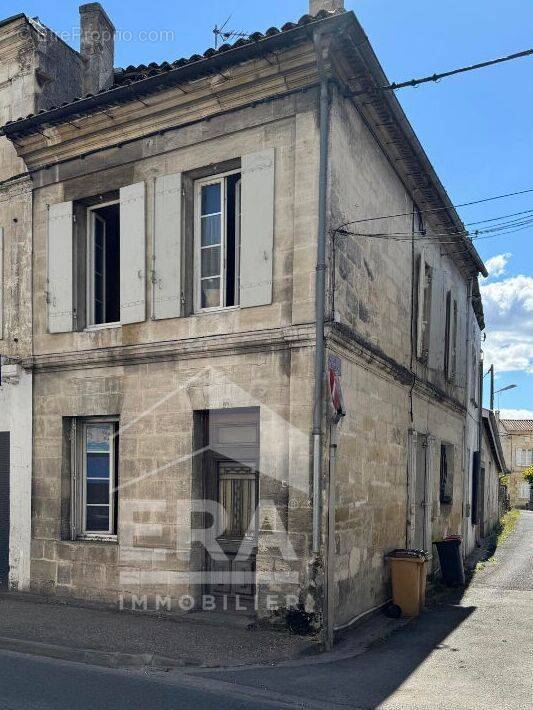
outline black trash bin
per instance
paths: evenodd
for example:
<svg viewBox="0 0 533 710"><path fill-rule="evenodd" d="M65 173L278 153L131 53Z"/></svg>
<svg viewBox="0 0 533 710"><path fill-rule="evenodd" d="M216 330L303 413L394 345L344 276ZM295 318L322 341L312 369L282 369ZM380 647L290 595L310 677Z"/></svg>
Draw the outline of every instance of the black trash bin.
<svg viewBox="0 0 533 710"><path fill-rule="evenodd" d="M436 543L439 557L441 570L445 584L450 587L457 587L465 585L465 575L461 552L461 538L453 536Z"/></svg>

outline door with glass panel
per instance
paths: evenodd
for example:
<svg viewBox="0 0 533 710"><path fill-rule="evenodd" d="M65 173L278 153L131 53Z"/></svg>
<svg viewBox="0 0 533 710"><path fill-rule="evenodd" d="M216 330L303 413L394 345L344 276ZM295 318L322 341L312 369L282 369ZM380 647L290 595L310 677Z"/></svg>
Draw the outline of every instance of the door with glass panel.
<svg viewBox="0 0 533 710"><path fill-rule="evenodd" d="M210 553L209 568L213 573L209 587L211 593L245 597L252 597L255 593L255 572L257 549L257 528L256 511L259 487L258 471L259 439L258 410L230 410L222 412L211 412L209 419L209 445L207 490L209 497L216 501L217 520L213 524L219 553Z"/></svg>

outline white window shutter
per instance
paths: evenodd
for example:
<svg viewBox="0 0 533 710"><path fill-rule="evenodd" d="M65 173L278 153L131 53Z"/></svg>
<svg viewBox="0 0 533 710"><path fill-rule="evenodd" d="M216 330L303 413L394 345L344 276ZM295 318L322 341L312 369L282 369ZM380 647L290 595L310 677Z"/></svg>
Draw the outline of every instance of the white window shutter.
<svg viewBox="0 0 533 710"><path fill-rule="evenodd" d="M146 250L145 183L141 182L120 189L120 305L121 323L126 324L142 322L146 319Z"/></svg>
<svg viewBox="0 0 533 710"><path fill-rule="evenodd" d="M181 227L182 177L180 173L157 177L155 187L155 215L153 291L153 319L165 319L179 317L181 313Z"/></svg>
<svg viewBox="0 0 533 710"><path fill-rule="evenodd" d="M73 330L74 317L73 294L73 202L68 202L50 205L48 219L48 282L47 291L48 313L48 329L50 333L56 333L69 332Z"/></svg>
<svg viewBox="0 0 533 710"><path fill-rule="evenodd" d="M0 340L4 339L3 338L3 306L4 302L3 295L4 284L3 273L3 265L4 243L4 231L3 227L0 227Z"/></svg>
<svg viewBox="0 0 533 710"><path fill-rule="evenodd" d="M518 448L517 447L516 454L516 464L517 466L521 466L522 464L522 449Z"/></svg>
<svg viewBox="0 0 533 710"><path fill-rule="evenodd" d="M275 149L271 149L242 156L242 176L240 282L240 307L250 307L270 304L272 300L274 216L274 187Z"/></svg>

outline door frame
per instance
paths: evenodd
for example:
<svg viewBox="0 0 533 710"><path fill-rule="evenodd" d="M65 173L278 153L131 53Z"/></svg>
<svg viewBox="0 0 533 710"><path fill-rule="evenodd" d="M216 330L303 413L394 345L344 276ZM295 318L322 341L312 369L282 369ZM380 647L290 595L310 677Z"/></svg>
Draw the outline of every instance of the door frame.
<svg viewBox="0 0 533 710"><path fill-rule="evenodd" d="M238 408L218 410L209 410L204 413L205 419L205 452L202 457L202 474L204 495L207 500L219 501L218 475L220 464L233 462L241 466L253 469L255 473L255 500L256 512L260 497L260 476L259 472L260 454L260 410L256 407L251 408ZM227 427L256 427L255 441L251 442L243 442L221 443L216 434L218 430ZM217 596L252 598L256 595L256 585L254 580L251 595L234 591L223 592L213 588L213 585L206 582L203 586L202 593ZM258 516L255 514L255 543L252 549L252 569L255 575L257 554L258 528ZM203 571L210 572L212 561L207 550L204 550Z"/></svg>
<svg viewBox="0 0 533 710"><path fill-rule="evenodd" d="M1 431L0 436L0 509L1 513L0 517L0 526L3 534L0 537L3 543L0 558L2 565L0 568L0 586L9 586L10 566L10 531L11 517L10 513L11 493L11 484L10 480L11 464L11 437L9 431ZM4 466L3 461L6 461L6 468L4 471ZM6 454L4 459L4 450Z"/></svg>
<svg viewBox="0 0 533 710"><path fill-rule="evenodd" d="M408 435L407 497L407 518L406 523L407 531L406 536L407 548L412 549L416 543L416 524L417 516L416 505L417 478L419 474L418 467L418 446L421 439L425 440L423 445L425 450L424 467L424 498L423 503L424 511L423 534L424 548L427 552L431 560L433 556L432 545L432 520L434 477L434 461L435 439L432 435L420 433L410 428ZM431 564L428 564L428 574L431 569Z"/></svg>

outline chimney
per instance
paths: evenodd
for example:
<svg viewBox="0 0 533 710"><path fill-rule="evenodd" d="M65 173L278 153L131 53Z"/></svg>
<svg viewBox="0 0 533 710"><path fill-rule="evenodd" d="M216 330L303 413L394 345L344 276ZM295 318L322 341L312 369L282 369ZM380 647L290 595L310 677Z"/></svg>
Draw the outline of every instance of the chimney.
<svg viewBox="0 0 533 710"><path fill-rule="evenodd" d="M310 15L314 16L318 14L320 11L324 10L332 12L334 11L343 12L345 11L344 0L310 0L309 6L310 8Z"/></svg>
<svg viewBox="0 0 533 710"><path fill-rule="evenodd" d="M101 90L112 87L114 72L114 48L115 28L100 4L95 2L82 5L79 9L80 15L80 51L83 62L82 73L82 95L95 94Z"/></svg>

